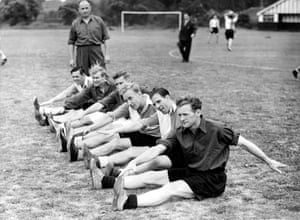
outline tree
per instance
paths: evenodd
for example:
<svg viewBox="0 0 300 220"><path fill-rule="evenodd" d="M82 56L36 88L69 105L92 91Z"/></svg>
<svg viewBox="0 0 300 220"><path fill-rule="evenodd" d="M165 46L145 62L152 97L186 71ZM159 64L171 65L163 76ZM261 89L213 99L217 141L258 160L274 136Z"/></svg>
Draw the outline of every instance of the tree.
<svg viewBox="0 0 300 220"><path fill-rule="evenodd" d="M61 6L59 7L58 11L62 19L64 24L67 25L73 24L72 23L72 22L78 15L78 4L74 2L68 2Z"/></svg>
<svg viewBox="0 0 300 220"><path fill-rule="evenodd" d="M10 25L15 25L18 23L23 23L28 24L35 20L36 20L37 16L38 16L41 9L41 5L42 1L40 0L9 0L11 1L6 0L1 3L0 8L0 12L2 16L2 20L7 21L8 21Z"/></svg>

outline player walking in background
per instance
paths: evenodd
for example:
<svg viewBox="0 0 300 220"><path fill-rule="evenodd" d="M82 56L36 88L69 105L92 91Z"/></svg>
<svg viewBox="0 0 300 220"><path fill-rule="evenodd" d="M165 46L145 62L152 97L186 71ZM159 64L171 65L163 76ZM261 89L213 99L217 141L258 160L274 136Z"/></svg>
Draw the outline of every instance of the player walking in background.
<svg viewBox="0 0 300 220"><path fill-rule="evenodd" d="M234 37L235 31L235 23L237 22L238 18L238 14L233 12L234 11L230 11L224 14L225 24L225 35L227 42L227 47L228 51L232 51L232 45Z"/></svg>
<svg viewBox="0 0 300 220"><path fill-rule="evenodd" d="M188 13L184 13L184 20L181 29L179 33L179 39L178 46L183 59L182 62L189 62L189 58L191 49L192 42L192 38L194 38L196 34L196 27L191 20L190 16Z"/></svg>
<svg viewBox="0 0 300 220"><path fill-rule="evenodd" d="M210 34L209 36L208 43L210 43L210 41L213 35L217 36L216 37L216 43L218 43L219 36L218 32L219 34L220 23L218 18L217 15L215 15L210 19L209 24L209 30Z"/></svg>
<svg viewBox="0 0 300 220"><path fill-rule="evenodd" d="M108 30L102 19L99 17L91 14L91 7L90 3L86 0L82 0L79 4L79 11L80 17L73 21L71 28L68 42L70 51L70 66L74 67L75 65L83 67L85 74L89 75L88 71L90 67L97 63L98 63L105 68L106 57L108 59L108 50L106 42L109 38ZM105 47L102 53L102 45Z"/></svg>

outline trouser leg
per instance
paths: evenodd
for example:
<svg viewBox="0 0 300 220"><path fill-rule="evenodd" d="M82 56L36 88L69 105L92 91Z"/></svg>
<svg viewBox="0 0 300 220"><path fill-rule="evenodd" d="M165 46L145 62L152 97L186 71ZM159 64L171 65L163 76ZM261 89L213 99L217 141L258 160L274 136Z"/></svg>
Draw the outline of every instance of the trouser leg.
<svg viewBox="0 0 300 220"><path fill-rule="evenodd" d="M89 63L89 49L88 47L90 46L81 46L77 47L76 66L81 66L84 70L85 74L89 76L90 75L89 72L89 66L90 68Z"/></svg>
<svg viewBox="0 0 300 220"><path fill-rule="evenodd" d="M96 46L89 46L89 62L90 66L91 66L97 63L101 66L105 68L106 68L105 63L105 61L103 53L100 45L98 46L94 45Z"/></svg>

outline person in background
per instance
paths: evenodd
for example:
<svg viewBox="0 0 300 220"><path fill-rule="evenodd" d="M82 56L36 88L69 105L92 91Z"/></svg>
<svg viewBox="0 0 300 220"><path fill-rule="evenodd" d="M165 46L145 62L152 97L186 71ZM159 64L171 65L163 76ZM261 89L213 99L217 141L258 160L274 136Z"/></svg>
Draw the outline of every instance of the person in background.
<svg viewBox="0 0 300 220"><path fill-rule="evenodd" d="M218 18L217 15L212 15L214 16L210 19L209 24L209 32L210 32L209 36L208 43L210 43L210 41L213 35L217 36L216 37L216 43L218 43L219 37L219 33L220 23Z"/></svg>
<svg viewBox="0 0 300 220"><path fill-rule="evenodd" d="M238 19L238 14L230 10L230 11L224 14L225 24L225 35L227 42L227 47L228 51L232 51L232 45L235 34L236 29L235 25Z"/></svg>
<svg viewBox="0 0 300 220"><path fill-rule="evenodd" d="M179 34L179 39L178 46L183 59L182 58L182 62L189 62L190 53L192 44L192 39L195 37L196 33L196 28L195 24L191 21L191 18L189 13L184 13L183 16L183 21Z"/></svg>

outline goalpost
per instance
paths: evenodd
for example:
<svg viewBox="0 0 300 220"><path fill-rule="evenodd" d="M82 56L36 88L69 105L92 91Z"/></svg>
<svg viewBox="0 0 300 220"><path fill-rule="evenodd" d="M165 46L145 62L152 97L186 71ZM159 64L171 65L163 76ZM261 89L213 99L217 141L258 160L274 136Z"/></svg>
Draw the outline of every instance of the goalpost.
<svg viewBox="0 0 300 220"><path fill-rule="evenodd" d="M182 13L179 11L122 11L121 14L121 31L124 32L125 30L125 15L128 14L150 14L154 15L159 14L173 14L178 15L178 28L180 31L182 20Z"/></svg>

